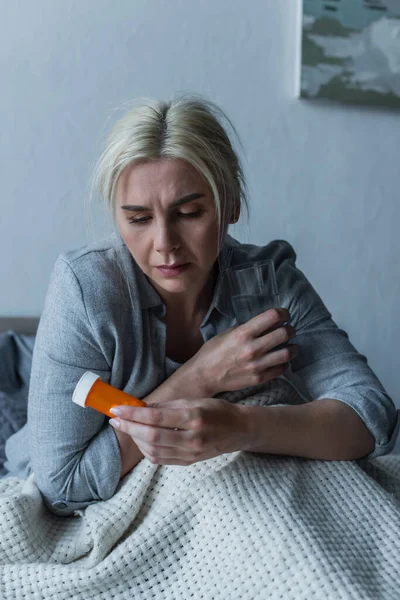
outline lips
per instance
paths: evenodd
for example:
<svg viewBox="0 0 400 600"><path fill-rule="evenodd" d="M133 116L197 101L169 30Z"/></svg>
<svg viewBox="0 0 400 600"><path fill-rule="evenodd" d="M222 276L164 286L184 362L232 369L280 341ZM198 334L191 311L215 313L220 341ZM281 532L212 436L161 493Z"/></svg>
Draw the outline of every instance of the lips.
<svg viewBox="0 0 400 600"><path fill-rule="evenodd" d="M175 263L174 265L160 266L157 267L157 270L165 277L177 277L181 275L183 273L190 267L190 263Z"/></svg>
<svg viewBox="0 0 400 600"><path fill-rule="evenodd" d="M174 263L176 264L166 265L158 265L157 268L167 269L171 269L180 267L188 263Z"/></svg>

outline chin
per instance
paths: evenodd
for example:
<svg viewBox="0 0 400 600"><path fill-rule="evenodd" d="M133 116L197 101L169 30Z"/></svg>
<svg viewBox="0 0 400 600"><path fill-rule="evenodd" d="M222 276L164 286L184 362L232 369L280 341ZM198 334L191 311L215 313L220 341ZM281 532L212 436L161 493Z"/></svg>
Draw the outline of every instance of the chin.
<svg viewBox="0 0 400 600"><path fill-rule="evenodd" d="M186 292L188 287L187 282L176 280L172 280L164 279L161 277L153 277L149 276L150 280L159 288L163 290L167 291L171 293L179 293Z"/></svg>
<svg viewBox="0 0 400 600"><path fill-rule="evenodd" d="M158 286L160 288L171 293L182 293L187 292L187 285L184 285L180 282L173 282L155 281L155 282Z"/></svg>

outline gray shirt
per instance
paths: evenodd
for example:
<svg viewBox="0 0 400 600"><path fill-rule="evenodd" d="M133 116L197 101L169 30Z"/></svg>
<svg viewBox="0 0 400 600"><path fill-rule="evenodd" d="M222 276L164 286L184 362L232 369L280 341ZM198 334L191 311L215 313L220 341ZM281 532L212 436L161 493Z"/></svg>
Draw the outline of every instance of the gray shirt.
<svg viewBox="0 0 400 600"><path fill-rule="evenodd" d="M5 466L11 474L27 477L32 471L48 509L56 514L67 515L92 503L110 498L118 486L121 469L120 450L114 430L108 424L108 417L90 408L84 409L71 402L73 391L82 374L89 370L99 375L102 380L136 397L143 398L160 385L180 364L165 359L166 330L164 322L165 306L159 295L133 259L119 233L115 232L103 240L59 255L53 268L35 341L29 389L27 425L7 440ZM237 323L225 275L228 269L237 270L249 266L253 275L245 280L245 297L247 310L257 315L263 307L259 284L262 264L269 260L281 305L289 310L297 335L291 342L299 345L299 352L285 375L307 401L330 397L345 402L355 410L375 437L376 445L369 458L389 453L394 447L400 424L399 413L362 355L357 352L345 332L337 327L319 296L302 272L295 266L296 254L288 242L276 239L265 246L242 244L228 235L218 258L219 270L212 301L200 327L204 342ZM269 298L265 294L265 309L275 304L277 296Z"/></svg>

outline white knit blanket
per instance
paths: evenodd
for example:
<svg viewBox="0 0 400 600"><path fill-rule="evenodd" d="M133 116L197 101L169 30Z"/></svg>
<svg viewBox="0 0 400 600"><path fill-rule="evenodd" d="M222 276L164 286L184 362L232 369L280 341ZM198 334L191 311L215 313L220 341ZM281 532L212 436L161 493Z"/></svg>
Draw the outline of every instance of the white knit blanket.
<svg viewBox="0 0 400 600"><path fill-rule="evenodd" d="M7 600L152 600L258 600L363 599L396 600L400 599L400 456L389 456L370 460L333 462L251 453L236 452L188 466L154 465L144 458L122 481L111 499L93 504L69 517L59 517L49 512L44 505L33 474L26 480L14 477L0 480L0 600ZM265 390L260 395L244 398L237 394L225 395L230 401L255 404L272 403Z"/></svg>

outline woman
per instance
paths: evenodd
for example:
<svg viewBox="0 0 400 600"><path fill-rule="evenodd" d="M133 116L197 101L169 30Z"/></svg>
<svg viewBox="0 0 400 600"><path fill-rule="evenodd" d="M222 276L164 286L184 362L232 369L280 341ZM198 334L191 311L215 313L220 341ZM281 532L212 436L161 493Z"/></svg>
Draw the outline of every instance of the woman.
<svg viewBox="0 0 400 600"><path fill-rule="evenodd" d="M49 509L62 516L113 495L121 479L144 457L157 464L186 465L238 450L288 455L327 460L349 460L386 454L393 448L400 423L395 407L363 357L356 352L344 331L338 329L317 293L295 265L296 255L289 243L278 239L262 247L242 244L227 235L229 224L236 223L246 200L242 168L222 122L228 118L213 104L197 98L182 96L171 102L150 102L133 108L113 127L92 179L113 214L116 232L105 240L59 255L53 271L35 342L28 405L29 449L8 447L8 468L25 463L35 473L37 484ZM245 267L254 267L255 276L248 279L247 298L256 298L259 267L266 261L272 261L281 303L272 309L255 312L240 326L232 306L226 275ZM74 387L86 369L98 374L105 382L143 399L150 406L142 408L122 407L118 420L112 421L92 409L83 410L71 402ZM300 403L275 405L270 407L239 405L217 396L220 392L238 390L279 378L298 389Z"/></svg>

